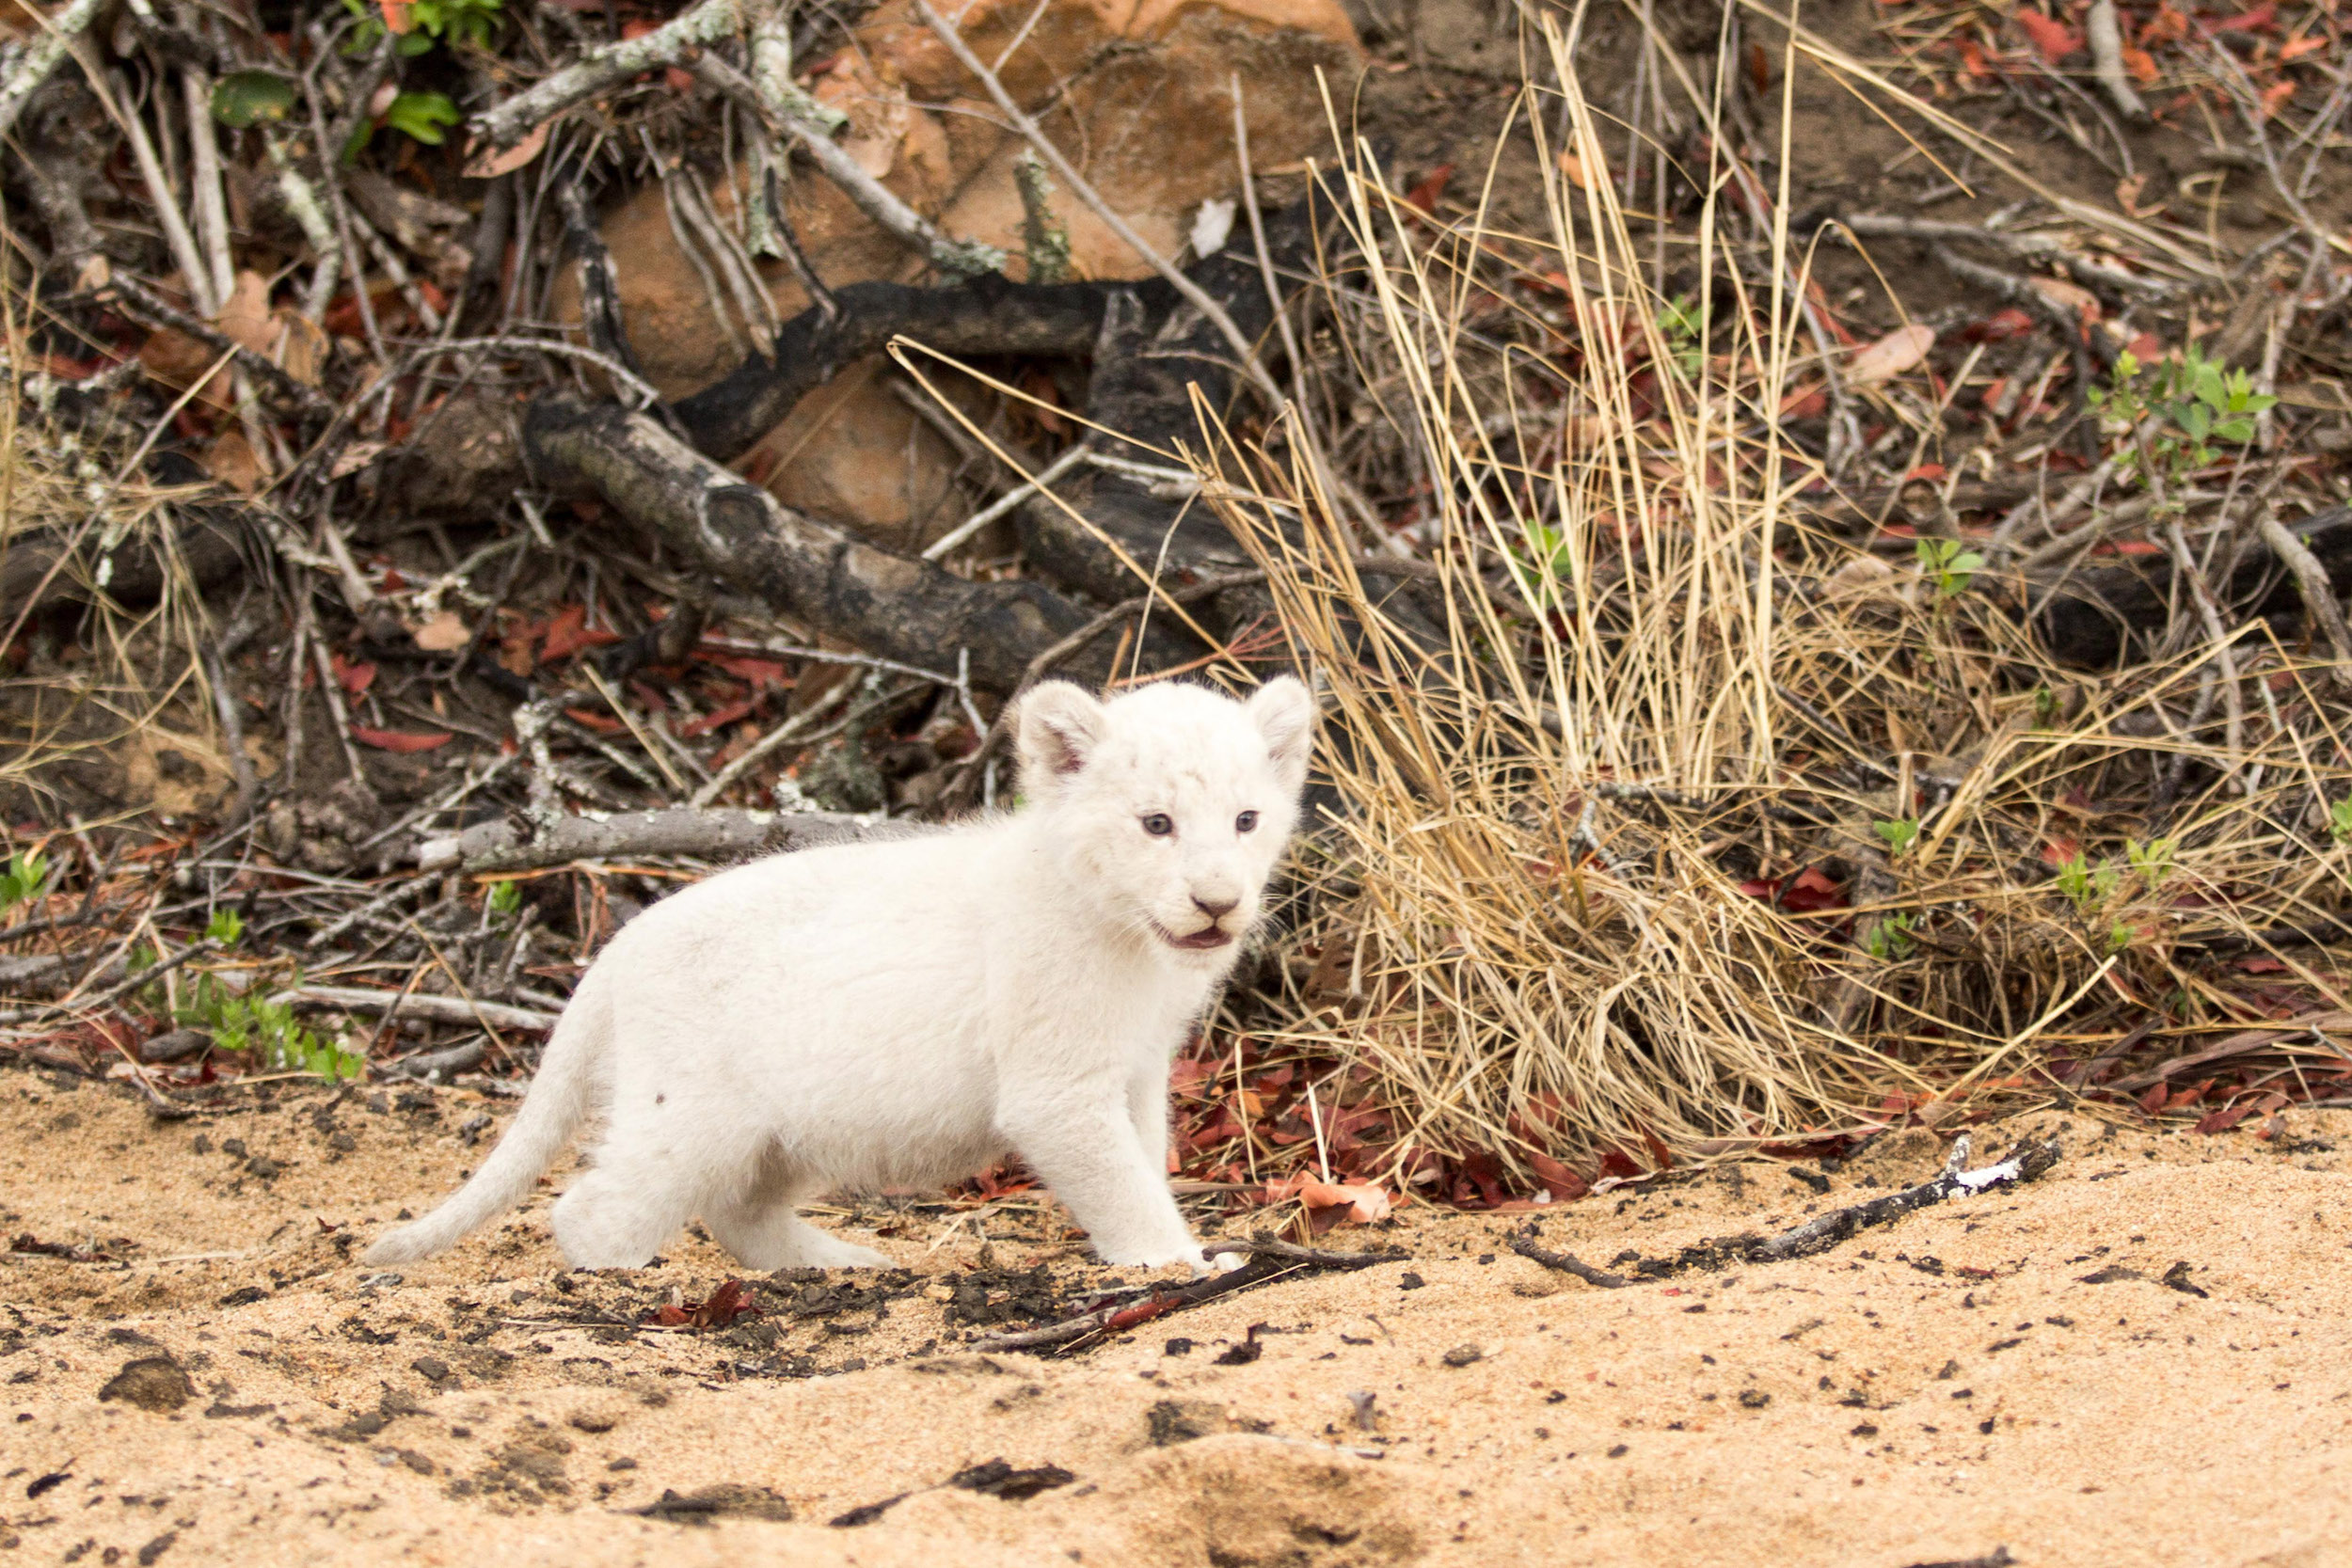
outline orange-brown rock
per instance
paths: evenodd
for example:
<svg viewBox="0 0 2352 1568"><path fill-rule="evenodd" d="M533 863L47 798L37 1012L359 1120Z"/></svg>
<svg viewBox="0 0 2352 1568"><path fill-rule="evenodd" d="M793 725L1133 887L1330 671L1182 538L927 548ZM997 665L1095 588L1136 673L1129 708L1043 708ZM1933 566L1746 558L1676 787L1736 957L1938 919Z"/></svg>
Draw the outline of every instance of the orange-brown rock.
<svg viewBox="0 0 2352 1568"><path fill-rule="evenodd" d="M1238 187L1230 85L1239 73L1254 164L1260 172L1291 165L1330 146L1317 71L1343 100L1360 57L1352 26L1334 0L976 0L960 9L945 5L982 59L1004 57L1003 81L1117 212L1165 257L1180 258L1198 206ZM907 0L886 0L858 30L855 42L808 79L811 92L850 118L841 141L862 166L950 236L998 245L1021 277L1023 208L1012 172L1023 147ZM953 455L879 385L837 385L813 397L761 449L770 488L788 504L861 527L876 539L902 544L924 529L947 495ZM714 380L740 359L695 269L681 253L660 187L644 187L604 218L633 345L656 386L675 396ZM789 185L787 212L818 276L830 284L921 277L924 263L869 222L829 182L803 167ZM1070 239L1073 271L1081 277L1142 277L1150 267L1057 181L1052 204ZM761 266L780 317L802 310L808 301L780 263ZM710 189L712 207L730 225L739 209L736 180L720 180ZM566 277L555 303L567 317L578 309ZM757 335L726 307L742 341Z"/></svg>

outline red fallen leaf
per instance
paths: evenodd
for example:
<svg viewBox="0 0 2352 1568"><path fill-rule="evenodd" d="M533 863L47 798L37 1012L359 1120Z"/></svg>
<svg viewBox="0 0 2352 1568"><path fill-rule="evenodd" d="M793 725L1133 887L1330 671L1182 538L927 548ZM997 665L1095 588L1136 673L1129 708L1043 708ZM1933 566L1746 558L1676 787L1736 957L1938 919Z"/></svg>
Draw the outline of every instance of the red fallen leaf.
<svg viewBox="0 0 2352 1568"><path fill-rule="evenodd" d="M2262 4L2233 15L2210 21L2195 18L2195 25L2208 37L2224 32L2247 32L2276 31L2276 0L2263 0Z"/></svg>
<svg viewBox="0 0 2352 1568"><path fill-rule="evenodd" d="M1216 1075L1217 1066L1193 1057L1181 1057L1171 1063L1169 1077L1170 1087L1175 1093L1197 1097L1204 1085L1211 1084Z"/></svg>
<svg viewBox="0 0 2352 1568"><path fill-rule="evenodd" d="M353 738L371 747L393 752L411 753L435 750L453 741L454 735L445 732L400 732L374 729L355 724L349 729Z"/></svg>
<svg viewBox="0 0 2352 1568"><path fill-rule="evenodd" d="M1963 72L1972 79L1979 82L1989 81L1994 73L1982 48L1975 40L1963 38L1957 42L1962 57Z"/></svg>
<svg viewBox="0 0 2352 1568"><path fill-rule="evenodd" d="M338 683L347 694L355 697L364 694L372 685L377 673L377 666L372 662L349 662L339 653L330 655L330 663Z"/></svg>
<svg viewBox="0 0 2352 1568"><path fill-rule="evenodd" d="M2255 1114L2256 1106L2249 1103L2213 1113L2201 1118L2195 1124L2194 1131L2199 1133L2213 1134L2227 1131Z"/></svg>
<svg viewBox="0 0 2352 1568"><path fill-rule="evenodd" d="M1809 867L1798 874L1793 883L1779 895L1782 908L1796 912L1810 912L1844 907L1847 901L1840 886L1817 868Z"/></svg>
<svg viewBox="0 0 2352 1568"><path fill-rule="evenodd" d="M787 688L793 684L782 661L728 654L703 654L702 660L731 675L757 686Z"/></svg>
<svg viewBox="0 0 2352 1568"><path fill-rule="evenodd" d="M1323 1181L1311 1176L1301 1173L1267 1183L1264 1195L1268 1204L1296 1197L1311 1211L1340 1210L1359 1223L1370 1224L1387 1216L1394 1204L1390 1193L1375 1184L1346 1184Z"/></svg>
<svg viewBox="0 0 2352 1568"><path fill-rule="evenodd" d="M1945 465L1938 463L1924 463L1915 467L1904 476L1904 483L1915 481L1934 481L1946 478L1948 471Z"/></svg>
<svg viewBox="0 0 2352 1568"><path fill-rule="evenodd" d="M2040 850L2040 857L2044 863L2054 867L2060 866L2076 858L2080 853L2079 844L2074 838L2060 835L2052 837L2042 845Z"/></svg>
<svg viewBox="0 0 2352 1568"><path fill-rule="evenodd" d="M2328 41L2325 37L2308 34L2292 39L2281 44L2277 56L2280 63L2290 62L2307 54L2313 53L2328 47Z"/></svg>
<svg viewBox="0 0 2352 1568"><path fill-rule="evenodd" d="M1792 391L1785 396L1780 411L1783 418L1794 420L1817 418L1827 409L1828 404L1825 387L1816 386Z"/></svg>
<svg viewBox="0 0 2352 1568"><path fill-rule="evenodd" d="M1457 166L1450 162L1438 166L1411 188L1405 197L1406 204L1426 214L1433 214Z"/></svg>
<svg viewBox="0 0 2352 1568"><path fill-rule="evenodd" d="M752 714L759 705L760 698L753 696L726 705L701 718L679 726L678 733L682 738L692 738L735 722Z"/></svg>
<svg viewBox="0 0 2352 1568"><path fill-rule="evenodd" d="M1630 1180L1643 1174L1641 1167L1629 1156L1621 1150L1612 1148L1602 1153L1600 1164L1601 1174L1605 1177L1613 1177L1622 1180Z"/></svg>
<svg viewBox="0 0 2352 1568"><path fill-rule="evenodd" d="M2153 1116L2162 1109L2168 1098L2169 1092L2165 1085L2160 1083L2153 1086L2138 1098L2137 1103L2142 1111Z"/></svg>
<svg viewBox="0 0 2352 1568"><path fill-rule="evenodd" d="M2152 86L2159 79L2160 71L2152 54L2143 49L2125 46L2121 51L2121 57L2133 77L2140 86Z"/></svg>
<svg viewBox="0 0 2352 1568"><path fill-rule="evenodd" d="M2232 967L2244 974L2270 974L2286 972L2288 967L2281 959L2265 955L2255 955L2242 958L2234 961Z"/></svg>
<svg viewBox="0 0 2352 1568"><path fill-rule="evenodd" d="M2013 14L2015 20L2031 37L2046 62L2055 64L2085 46L2082 33L2041 12L2021 6Z"/></svg>
<svg viewBox="0 0 2352 1568"><path fill-rule="evenodd" d="M618 633L586 626L586 606L575 604L564 607L549 621L539 655L541 663L551 663L591 647L605 645L622 641Z"/></svg>
<svg viewBox="0 0 2352 1568"><path fill-rule="evenodd" d="M599 734L610 735L622 733L627 727L624 723L612 716L579 707L568 707L564 710L566 717Z"/></svg>
<svg viewBox="0 0 2352 1568"><path fill-rule="evenodd" d="M2275 116L2296 94L2298 84L2292 79L2282 78L2265 90L2262 97L2260 119L2266 120Z"/></svg>
<svg viewBox="0 0 2352 1568"><path fill-rule="evenodd" d="M1590 1192L1589 1184L1576 1172L1549 1156L1538 1153L1528 1156L1528 1164L1548 1193L1555 1199L1565 1201L1583 1197Z"/></svg>
<svg viewBox="0 0 2352 1568"><path fill-rule="evenodd" d="M2165 554L2165 547L2152 542L2143 540L2112 541L2102 552L2129 557L2142 557Z"/></svg>

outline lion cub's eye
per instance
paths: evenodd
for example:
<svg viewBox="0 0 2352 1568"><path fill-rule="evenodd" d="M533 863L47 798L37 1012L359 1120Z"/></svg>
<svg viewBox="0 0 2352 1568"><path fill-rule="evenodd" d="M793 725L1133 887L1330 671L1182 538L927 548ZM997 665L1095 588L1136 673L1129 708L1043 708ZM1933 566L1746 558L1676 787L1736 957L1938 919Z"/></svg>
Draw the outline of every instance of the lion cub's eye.
<svg viewBox="0 0 2352 1568"><path fill-rule="evenodd" d="M1245 811L1238 816L1235 821L1236 832L1245 834L1251 832L1258 824L1259 814L1255 811Z"/></svg>
<svg viewBox="0 0 2352 1568"><path fill-rule="evenodd" d="M1174 823L1167 814L1152 814L1141 818L1141 824L1147 833L1156 837L1170 836L1174 831Z"/></svg>

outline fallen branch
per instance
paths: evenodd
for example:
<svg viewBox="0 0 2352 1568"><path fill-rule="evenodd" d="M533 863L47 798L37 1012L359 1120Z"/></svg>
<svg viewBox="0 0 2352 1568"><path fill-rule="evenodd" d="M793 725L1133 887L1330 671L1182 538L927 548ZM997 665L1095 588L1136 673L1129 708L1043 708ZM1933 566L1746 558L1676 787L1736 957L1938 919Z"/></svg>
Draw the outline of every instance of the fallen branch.
<svg viewBox="0 0 2352 1568"><path fill-rule="evenodd" d="M0 136L5 136L12 128L24 104L68 55L75 40L105 8L106 0L75 0L53 19L26 8L41 30L40 36L27 45L0 87Z"/></svg>
<svg viewBox="0 0 2352 1568"><path fill-rule="evenodd" d="M2003 1160L1973 1171L1963 1168L1971 1154L1971 1137L1964 1132L1956 1139L1942 1171L1929 1181L1855 1205L1833 1211L1768 1241L1756 1242L1741 1252L1742 1260L1753 1262L1783 1261L1825 1253L1866 1228L1876 1227L1959 1195L1984 1192L2034 1180L2055 1165L2061 1153L2055 1140L2023 1142Z"/></svg>
<svg viewBox="0 0 2352 1568"><path fill-rule="evenodd" d="M738 34L743 20L735 0L705 0L641 36L599 48L475 117L473 124L479 143L473 151L506 151L521 144L541 124L579 103L648 71L675 64L691 52Z"/></svg>
<svg viewBox="0 0 2352 1568"><path fill-rule="evenodd" d="M1009 356L1076 358L1090 353L1102 329L1106 302L1112 293L1136 285L1089 283L1024 286L992 273L947 287L926 288L883 281L856 282L833 291L833 312L814 306L783 324L765 357L751 357L720 381L675 402L672 411L699 451L725 462L739 457L783 420L799 402L851 363L880 352L896 338L909 337L947 356Z"/></svg>
<svg viewBox="0 0 2352 1568"><path fill-rule="evenodd" d="M106 1006L130 992L142 988L195 958L220 951L223 943L208 937L146 968L133 971L103 991L83 998L69 997L54 1002L0 1011L0 1026L15 1026L66 1012L95 1010Z"/></svg>
<svg viewBox="0 0 2352 1568"><path fill-rule="evenodd" d="M347 987L302 985L277 993L271 1000L301 1007L326 1009L385 1017L415 1019L433 1023L488 1026L542 1034L554 1028L558 1014L465 998Z"/></svg>
<svg viewBox="0 0 2352 1568"><path fill-rule="evenodd" d="M1985 1192L2037 1179L2056 1164L2061 1153L2055 1140L2022 1142L2004 1159L1975 1170L1964 1169L1971 1153L1971 1139L1964 1133L1956 1139L1943 1169L1927 1182L1822 1214L1774 1238L1742 1235L1687 1247L1672 1258L1638 1259L1631 1278L1594 1268L1565 1253L1552 1252L1535 1243L1531 1233L1512 1237L1507 1244L1513 1252L1601 1288L1613 1289L1668 1278L1694 1269L1714 1270L1740 1263L1759 1264L1802 1259L1827 1252L1864 1230L1882 1226L1960 1195Z"/></svg>
<svg viewBox="0 0 2352 1568"><path fill-rule="evenodd" d="M486 1052L485 1038L478 1037L456 1046L439 1051L418 1053L388 1064L384 1076L407 1078L421 1081L438 1082L479 1066Z"/></svg>
<svg viewBox="0 0 2352 1568"><path fill-rule="evenodd" d="M552 831L529 832L507 820L478 823L456 835L424 841L417 856L424 871L457 869L471 873L523 871L587 860L668 855L720 862L843 843L875 841L908 836L926 831L917 825L826 813L794 813L727 808L678 808L643 812L558 817Z"/></svg>
<svg viewBox="0 0 2352 1568"><path fill-rule="evenodd" d="M2336 657L2328 677L2340 691L2352 689L2352 631L2348 629L2327 569L2309 546L2280 520L2273 510L2265 505L2258 517L2258 532L2296 583L2304 607L2324 632Z"/></svg>
<svg viewBox="0 0 2352 1568"><path fill-rule="evenodd" d="M993 1336L974 1343L977 1352L1029 1350L1069 1344L1095 1334L1118 1333L1149 1321L1260 1285L1305 1268L1352 1271L1406 1259L1403 1251L1344 1253L1311 1248L1279 1241L1261 1231L1248 1241L1215 1241L1203 1246L1205 1256L1245 1252L1253 1256L1253 1261L1232 1272L1211 1275L1136 1300L1111 1303L1047 1325Z"/></svg>
<svg viewBox="0 0 2352 1568"><path fill-rule="evenodd" d="M307 385L266 357L240 344L204 320L176 307L129 275L118 271L99 293L99 299L150 327L167 327L199 341L217 353L232 354L234 366L255 376L262 384L265 393L304 418L324 423L335 415L336 405L316 388Z"/></svg>
<svg viewBox="0 0 2352 1568"><path fill-rule="evenodd" d="M524 418L525 447L532 466L543 478L595 494L639 528L665 542L684 562L766 602L791 618L824 629L868 652L918 665L968 647L973 684L997 692L1011 689L1037 649L1060 639L1090 618L1085 610L1043 584L1029 580L974 581L936 565L884 550L787 508L766 490L723 468L648 416L550 394L533 403ZM1165 663L1186 657L1168 640Z"/></svg>
<svg viewBox="0 0 2352 1568"><path fill-rule="evenodd" d="M1584 1263L1570 1254L1552 1251L1536 1244L1528 1234L1515 1234L1507 1242L1509 1250L1549 1269L1569 1274L1596 1287L1610 1289L1625 1288L1636 1282Z"/></svg>
<svg viewBox="0 0 2352 1568"><path fill-rule="evenodd" d="M2132 85L2123 61L2122 34L2114 0L2093 0L2087 18L2086 34L2093 57L2093 74L2122 115L2131 123L2145 125L2151 118L2148 108Z"/></svg>

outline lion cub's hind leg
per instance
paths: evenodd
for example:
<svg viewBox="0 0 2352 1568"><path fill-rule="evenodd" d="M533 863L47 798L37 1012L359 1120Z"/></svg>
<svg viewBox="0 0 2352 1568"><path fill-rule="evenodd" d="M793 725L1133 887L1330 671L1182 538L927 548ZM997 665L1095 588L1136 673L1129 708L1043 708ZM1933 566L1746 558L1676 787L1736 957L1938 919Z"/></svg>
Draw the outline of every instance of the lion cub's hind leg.
<svg viewBox="0 0 2352 1568"><path fill-rule="evenodd" d="M798 1199L810 1195L779 1151L771 1149L760 1159L750 1183L735 1193L722 1195L706 1204L702 1216L714 1240L749 1269L892 1267L892 1260L876 1250L838 1238L810 1224L797 1213Z"/></svg>
<svg viewBox="0 0 2352 1568"><path fill-rule="evenodd" d="M573 1268L643 1268L687 1221L697 1206L694 1194L672 1173L646 1171L640 1161L610 1162L600 1154L598 1164L572 1184L553 1207L552 1223L558 1245Z"/></svg>

